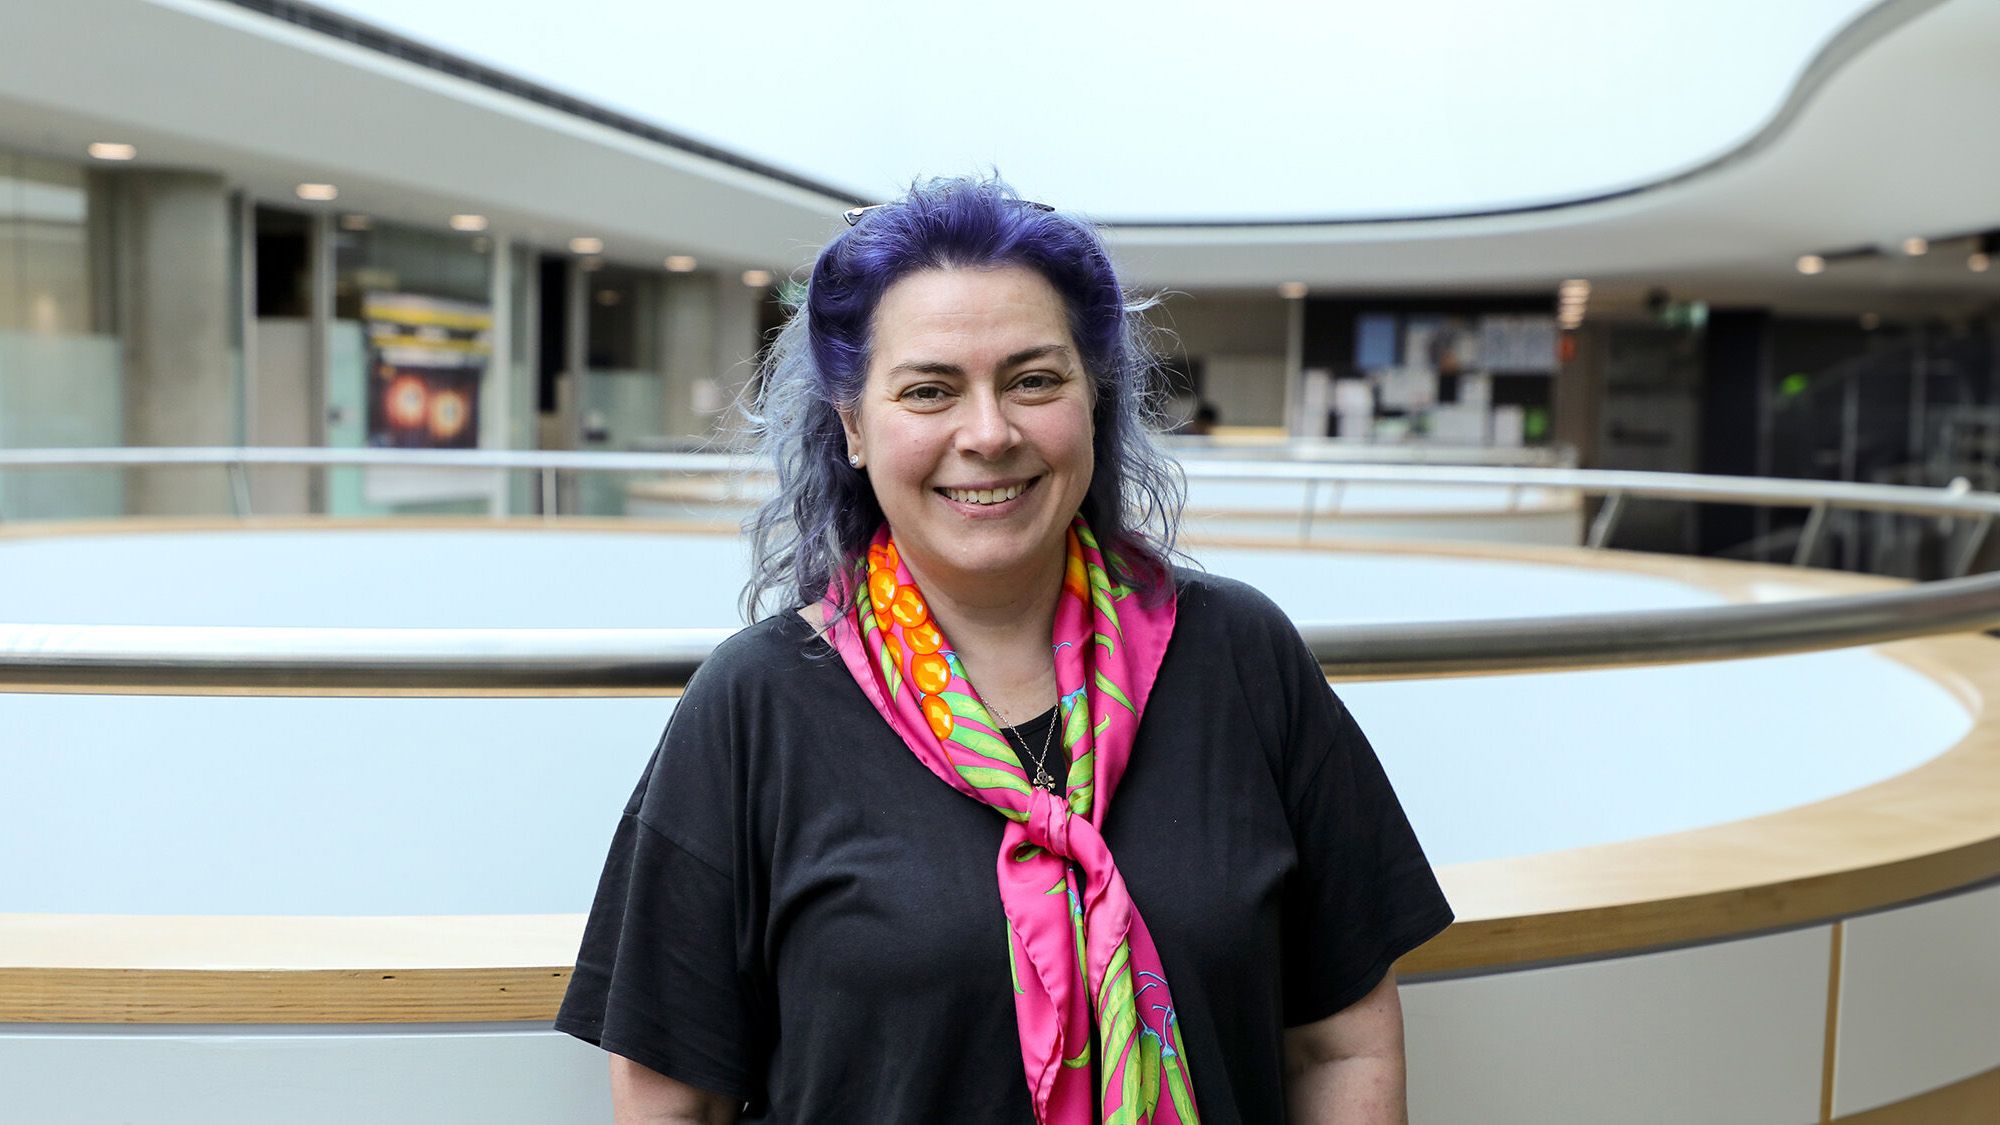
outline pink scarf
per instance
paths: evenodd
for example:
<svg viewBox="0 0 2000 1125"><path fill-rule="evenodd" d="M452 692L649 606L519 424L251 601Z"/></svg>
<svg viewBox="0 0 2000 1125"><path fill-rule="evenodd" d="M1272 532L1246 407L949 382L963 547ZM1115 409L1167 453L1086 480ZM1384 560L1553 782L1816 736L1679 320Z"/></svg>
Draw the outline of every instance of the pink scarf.
<svg viewBox="0 0 2000 1125"><path fill-rule="evenodd" d="M823 604L830 635L849 670L892 728L938 778L1008 818L997 864L1000 896L1009 927L1009 956L1022 1057L1036 1120L1043 1125L1088 1125L1099 1107L1103 1123L1198 1123L1185 1052L1161 961L1100 832L1110 800L1129 760L1139 720L1174 626L1174 602L1147 608L1130 588L1112 584L1095 538L1079 516L1067 533L1067 560L1052 633L1062 735L1071 763L1060 798L1031 784L1027 769L973 688L884 526L868 550L867 579L852 610L842 610L836 589ZM1094 1100L1090 1084L1093 1024L1101 1085Z"/></svg>

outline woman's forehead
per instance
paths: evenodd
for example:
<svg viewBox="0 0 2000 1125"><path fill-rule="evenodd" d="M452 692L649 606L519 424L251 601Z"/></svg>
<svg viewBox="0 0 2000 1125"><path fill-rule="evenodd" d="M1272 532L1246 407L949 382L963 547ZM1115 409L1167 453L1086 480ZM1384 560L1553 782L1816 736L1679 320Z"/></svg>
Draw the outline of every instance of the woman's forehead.
<svg viewBox="0 0 2000 1125"><path fill-rule="evenodd" d="M1031 350L1058 347L1075 357L1062 298L1041 275L1022 266L990 269L955 268L923 271L904 277L887 289L876 307L871 351L879 368L935 362L965 365L994 366L1006 359Z"/></svg>

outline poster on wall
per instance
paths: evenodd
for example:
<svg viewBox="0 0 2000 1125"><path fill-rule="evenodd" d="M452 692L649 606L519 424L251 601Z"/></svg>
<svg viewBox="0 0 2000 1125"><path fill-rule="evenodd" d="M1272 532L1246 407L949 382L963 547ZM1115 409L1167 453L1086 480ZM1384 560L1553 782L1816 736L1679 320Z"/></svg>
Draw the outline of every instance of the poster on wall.
<svg viewBox="0 0 2000 1125"><path fill-rule="evenodd" d="M1558 367L1557 348L1558 333L1556 320L1552 317L1537 315L1489 315L1481 318L1479 326L1481 351L1488 369L1516 373L1555 373Z"/></svg>
<svg viewBox="0 0 2000 1125"><path fill-rule="evenodd" d="M1413 316L1408 319L1404 327L1403 366L1413 370L1427 370L1440 375L1454 376L1480 367L1480 340L1472 322L1457 317Z"/></svg>
<svg viewBox="0 0 2000 1125"><path fill-rule="evenodd" d="M364 296L363 313L369 344L369 371L367 405L367 442L375 447L465 449L478 446L477 406L481 381L489 358L493 316L490 306L405 293L375 292Z"/></svg>

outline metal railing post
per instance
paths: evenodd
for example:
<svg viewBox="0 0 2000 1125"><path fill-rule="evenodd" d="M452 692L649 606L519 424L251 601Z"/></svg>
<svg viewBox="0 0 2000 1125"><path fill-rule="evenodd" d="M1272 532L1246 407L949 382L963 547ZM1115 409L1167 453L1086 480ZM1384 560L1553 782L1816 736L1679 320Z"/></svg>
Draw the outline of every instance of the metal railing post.
<svg viewBox="0 0 2000 1125"><path fill-rule="evenodd" d="M1816 550L1828 516L1829 505L1823 501L1812 506L1798 542L1795 549L1792 566L1804 566L1808 565Z"/></svg>
<svg viewBox="0 0 2000 1125"><path fill-rule="evenodd" d="M1621 491L1613 491L1607 495L1605 503L1599 510L1588 533L1587 545L1592 548L1602 549L1606 547L1621 515L1626 495Z"/></svg>
<svg viewBox="0 0 2000 1125"><path fill-rule="evenodd" d="M539 470L541 499L541 515L545 518L551 518L557 514L558 496L557 470L552 467L545 466Z"/></svg>
<svg viewBox="0 0 2000 1125"><path fill-rule="evenodd" d="M1965 541L1952 561L1948 570L1949 576L1956 578L1966 576L1977 558L1993 523L1993 516L1987 515L1979 518L1968 532Z"/></svg>
<svg viewBox="0 0 2000 1125"><path fill-rule="evenodd" d="M237 518L245 518L252 514L252 503L249 485L247 464L241 460L229 462L227 470L231 485L234 514Z"/></svg>

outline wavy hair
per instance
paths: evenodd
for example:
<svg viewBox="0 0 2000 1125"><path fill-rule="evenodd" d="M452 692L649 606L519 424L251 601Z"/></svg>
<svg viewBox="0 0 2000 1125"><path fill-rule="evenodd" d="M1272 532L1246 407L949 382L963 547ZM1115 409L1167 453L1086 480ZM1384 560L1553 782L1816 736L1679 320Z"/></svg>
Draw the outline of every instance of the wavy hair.
<svg viewBox="0 0 2000 1125"><path fill-rule="evenodd" d="M777 475L777 491L744 525L752 549L753 573L742 595L742 612L753 621L765 610L813 603L835 588L843 602L853 597L855 561L884 517L865 474L847 464L840 411L856 404L866 380L875 310L885 292L900 279L929 269L1026 267L1046 279L1061 298L1080 358L1094 388L1094 473L1080 508L1113 563L1113 578L1155 598L1171 592L1167 561L1173 555L1185 485L1178 467L1157 445L1148 424L1157 418L1150 377L1154 360L1142 311L1153 303L1126 293L1094 228L1073 216L1024 201L997 178L952 178L919 182L899 201L868 209L818 254L802 298L764 356L748 421L757 448L769 457Z"/></svg>

